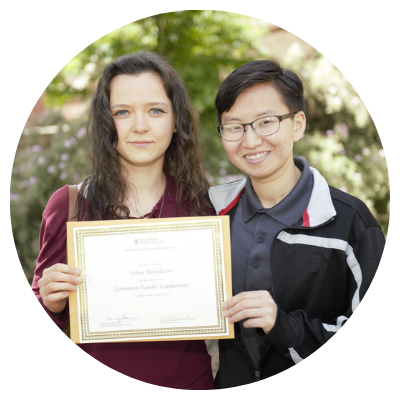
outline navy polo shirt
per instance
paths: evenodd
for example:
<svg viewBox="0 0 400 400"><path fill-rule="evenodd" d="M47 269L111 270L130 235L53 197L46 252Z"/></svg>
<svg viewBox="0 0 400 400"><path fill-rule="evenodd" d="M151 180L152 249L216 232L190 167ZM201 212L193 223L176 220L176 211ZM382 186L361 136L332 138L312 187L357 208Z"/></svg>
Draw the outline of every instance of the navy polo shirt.
<svg viewBox="0 0 400 400"><path fill-rule="evenodd" d="M272 286L270 262L271 245L276 235L282 230L296 223L301 217L309 202L313 186L313 178L308 164L304 159L294 158L295 165L302 173L300 178L294 188L285 198L272 208L266 209L262 207L252 187L251 178L247 178L245 189L237 205L233 218L231 228L231 243L233 287L233 295L246 291L266 290L272 294ZM244 328L241 320L239 324L243 340L249 354L256 368L258 367L259 361L265 354L269 347L266 341L265 337L261 337L255 332L255 328Z"/></svg>

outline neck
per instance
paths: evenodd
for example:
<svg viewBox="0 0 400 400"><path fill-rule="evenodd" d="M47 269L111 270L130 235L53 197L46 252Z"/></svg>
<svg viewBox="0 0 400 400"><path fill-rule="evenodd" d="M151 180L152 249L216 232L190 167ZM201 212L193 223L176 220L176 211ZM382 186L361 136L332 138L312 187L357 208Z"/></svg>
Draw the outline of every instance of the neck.
<svg viewBox="0 0 400 400"><path fill-rule="evenodd" d="M125 200L126 205L129 207L131 216L139 217L150 212L163 195L166 184L166 178L162 169L158 164L157 166L135 167L129 166L126 168L128 185L127 192L127 196Z"/></svg>
<svg viewBox="0 0 400 400"><path fill-rule="evenodd" d="M253 188L261 205L265 208L272 208L281 201L289 194L296 184L301 176L301 172L293 163L278 176L275 176L271 179L261 179L253 177L250 177Z"/></svg>

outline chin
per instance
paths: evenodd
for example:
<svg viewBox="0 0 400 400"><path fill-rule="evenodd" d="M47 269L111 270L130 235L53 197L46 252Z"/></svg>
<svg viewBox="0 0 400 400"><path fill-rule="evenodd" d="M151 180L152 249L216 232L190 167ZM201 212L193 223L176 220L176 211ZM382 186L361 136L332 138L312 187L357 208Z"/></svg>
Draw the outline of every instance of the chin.
<svg viewBox="0 0 400 400"><path fill-rule="evenodd" d="M276 171L266 171L265 169L263 170L258 170L256 171L252 170L242 171L246 174L253 178L260 180L268 179L274 175Z"/></svg>

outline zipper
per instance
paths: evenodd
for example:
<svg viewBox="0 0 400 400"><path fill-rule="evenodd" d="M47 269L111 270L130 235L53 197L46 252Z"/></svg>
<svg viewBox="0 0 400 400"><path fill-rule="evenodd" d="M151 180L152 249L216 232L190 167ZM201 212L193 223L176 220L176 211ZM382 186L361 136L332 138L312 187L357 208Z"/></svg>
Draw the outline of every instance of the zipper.
<svg viewBox="0 0 400 400"><path fill-rule="evenodd" d="M257 381L261 380L261 375L260 371L256 370L248 355L246 353L246 350L244 346L243 352L235 342L235 340L233 340L233 343L240 353L244 355L245 357L245 358L253 371L254 371L255 381ZM245 356L247 355L247 357Z"/></svg>

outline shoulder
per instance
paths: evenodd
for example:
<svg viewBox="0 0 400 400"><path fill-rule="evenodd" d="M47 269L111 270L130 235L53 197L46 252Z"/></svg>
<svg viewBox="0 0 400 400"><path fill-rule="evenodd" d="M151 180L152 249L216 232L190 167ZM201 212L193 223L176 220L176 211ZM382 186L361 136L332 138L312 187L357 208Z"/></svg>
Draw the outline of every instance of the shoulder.
<svg viewBox="0 0 400 400"><path fill-rule="evenodd" d="M330 192L334 206L337 211L338 215L347 218L345 219L351 218L352 215L356 215L362 222L365 226L367 228L374 226L380 227L378 223L365 203L361 200L349 194L330 186L329 187Z"/></svg>
<svg viewBox="0 0 400 400"><path fill-rule="evenodd" d="M310 167L314 180L314 185L309 206L312 205L312 209L318 216L323 215L323 219L327 219L324 211L328 211L327 215L334 218L341 225L361 230L374 226L381 228L378 223L366 205L363 201L349 194L330 186L322 175L314 168Z"/></svg>
<svg viewBox="0 0 400 400"><path fill-rule="evenodd" d="M68 212L69 198L68 185L66 185L54 192L50 198L43 212L42 224L41 231L45 228L46 233L49 233L57 237L62 234L62 228L67 221L68 217Z"/></svg>
<svg viewBox="0 0 400 400"><path fill-rule="evenodd" d="M369 223L373 222L377 223L367 206L363 201L356 197L342 191L336 188L329 186L330 191L333 202L334 200L335 207L340 207L341 210L347 210L347 212L353 212L358 214L362 220Z"/></svg>
<svg viewBox="0 0 400 400"><path fill-rule="evenodd" d="M68 185L66 185L54 192L52 196L51 196L43 213L43 218L49 223L55 220L64 219L62 220L67 220L68 216L69 196Z"/></svg>
<svg viewBox="0 0 400 400"><path fill-rule="evenodd" d="M43 217L47 219L59 213L64 211L68 212L68 206L69 198L68 185L66 185L61 188L55 191L51 196L43 213Z"/></svg>

